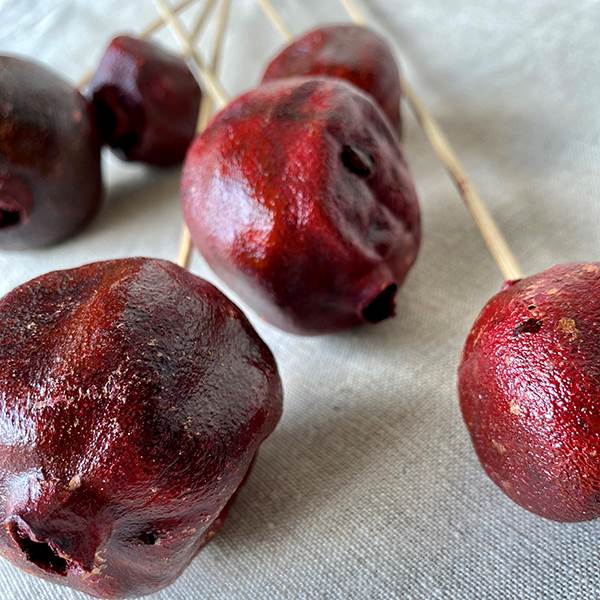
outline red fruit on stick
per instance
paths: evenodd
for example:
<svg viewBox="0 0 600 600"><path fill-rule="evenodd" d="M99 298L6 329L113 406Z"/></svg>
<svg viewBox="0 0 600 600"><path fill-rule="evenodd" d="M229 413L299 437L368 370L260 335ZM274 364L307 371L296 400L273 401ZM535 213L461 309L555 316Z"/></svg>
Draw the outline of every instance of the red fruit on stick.
<svg viewBox="0 0 600 600"><path fill-rule="evenodd" d="M394 314L394 296L415 261L420 241L420 222L417 198L399 143L382 112L367 95L341 80L297 78L268 83L236 99L213 119L206 131L194 141L186 160L182 182L184 213L194 243L217 274L265 319L284 329L299 333L312 334L338 330L366 322L378 322Z"/></svg>
<svg viewBox="0 0 600 600"><path fill-rule="evenodd" d="M156 591L174 580L221 525L228 503L243 481L261 442L271 433L280 418L282 390L274 358L238 308L210 284L166 261L139 258L95 263L77 269L50 273L24 284L0 300L0 429L2 433L0 519L0 553L26 571L101 597L136 596Z"/></svg>
<svg viewBox="0 0 600 600"><path fill-rule="evenodd" d="M89 94L92 101L99 130L104 142L110 146L121 159L165 167L181 163L190 144L194 137L201 98L201 91L184 61L180 58L164 50L154 43L127 36L118 36L111 41L90 84Z"/></svg>
<svg viewBox="0 0 600 600"><path fill-rule="evenodd" d="M0 248L19 249L45 246L62 240L78 232L97 212L102 200L102 187L100 161L100 147L87 101L73 87L42 66L13 56L0 56Z"/></svg>
<svg viewBox="0 0 600 600"><path fill-rule="evenodd" d="M263 82L284 78L300 76L326 76L346 80L372 96L386 114L394 128L399 132L401 128L400 102L402 93L398 65L388 44L381 36L365 27L353 25L333 25L314 29L294 41L277 54L268 66L263 77Z"/></svg>
<svg viewBox="0 0 600 600"><path fill-rule="evenodd" d="M518 504L542 516L559 521L582 521L600 517L600 263L573 263L553 267L541 273L512 283L490 300L479 316L467 339L459 371L459 392L462 411L477 454L488 475Z"/></svg>

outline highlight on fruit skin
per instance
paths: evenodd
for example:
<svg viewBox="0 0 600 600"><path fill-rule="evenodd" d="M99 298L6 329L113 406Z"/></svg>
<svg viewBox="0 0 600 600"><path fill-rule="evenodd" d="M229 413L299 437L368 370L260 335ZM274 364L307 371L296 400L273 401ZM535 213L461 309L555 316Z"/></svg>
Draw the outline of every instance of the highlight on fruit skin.
<svg viewBox="0 0 600 600"><path fill-rule="evenodd" d="M379 107L367 95L345 81L329 78L296 78L271 82L242 95L214 117L208 128L195 141L187 155L182 178L182 196L185 219L195 245L218 276L263 318L284 330L302 334L314 334L335 331L361 324L379 322L395 314L395 295L415 261L421 238L418 198L397 138Z"/></svg>
<svg viewBox="0 0 600 600"><path fill-rule="evenodd" d="M233 498L248 473L260 443L274 430L282 410L282 388L274 357L238 308L212 285L167 261L139 258L94 263L75 269L49 273L20 286L0 300L0 428L2 432L0 459L0 553L19 567L31 573L102 598L138 596L156 591L172 582L220 528Z"/></svg>
<svg viewBox="0 0 600 600"><path fill-rule="evenodd" d="M477 319L466 341L459 370L458 387L462 412L479 460L489 476L506 494L523 507L541 516L558 521L586 521L600 516L600 263L567 263L512 283L490 300Z"/></svg>
<svg viewBox="0 0 600 600"><path fill-rule="evenodd" d="M48 69L29 60L13 56L0 56L0 249L21 249L43 247L63 240L77 233L89 222L99 209L103 196L100 160L100 146L87 101L76 89Z"/></svg>
<svg viewBox="0 0 600 600"><path fill-rule="evenodd" d="M387 116L395 130L400 134L402 127L400 104L402 95L399 68L391 48L384 38L375 32L363 26L345 24L318 27L295 39L275 56L268 65L263 77L263 82L292 77L305 76L323 76L339 78L348 81L373 97Z"/></svg>
<svg viewBox="0 0 600 600"><path fill-rule="evenodd" d="M122 160L142 162L153 166L166 167L181 164L195 135L198 115L202 95L199 87L183 59L169 52L152 42L121 34L111 41L102 58L89 86L88 94L93 105L98 128L103 140Z"/></svg>

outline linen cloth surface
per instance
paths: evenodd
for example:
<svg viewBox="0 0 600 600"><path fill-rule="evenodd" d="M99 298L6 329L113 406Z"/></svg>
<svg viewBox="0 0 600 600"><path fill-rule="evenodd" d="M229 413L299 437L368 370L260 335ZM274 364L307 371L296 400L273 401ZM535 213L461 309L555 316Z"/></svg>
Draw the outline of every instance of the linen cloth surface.
<svg viewBox="0 0 600 600"><path fill-rule="evenodd" d="M546 521L517 507L488 480L477 462L460 415L456 394L456 370L465 336L484 303L500 288L502 280L457 194L405 106L405 150L421 198L424 238L419 260L399 293L396 319L335 335L305 338L285 334L248 315L277 356L285 388L285 414L279 427L263 446L253 474L241 493L222 532L198 556L175 584L150 598L157 600L313 598L516 599L599 598L598 523L567 525ZM362 0L368 19L397 49L406 74L441 123L529 275L558 262L599 260L600 202L600 80L598 74L600 2L552 0ZM0 295L41 273L103 259L143 255L175 260L181 223L177 170L161 171L121 163L106 152L104 163L109 196L99 217L82 234L56 247L38 251L0 253ZM73 82L96 64L113 32L139 31L157 15L150 0L0 0L0 51L25 55L46 63ZM221 78L232 96L257 84L267 60L283 43L252 0L234 0ZM29 576L0 560L0 599L75 600L86 596ZM337 0L275 0L292 32L300 33L319 23L349 21ZM197 255L192 270L222 287ZM212 25L199 42L205 54L212 45ZM184 14L191 25L202 3ZM168 31L157 38L176 49Z"/></svg>

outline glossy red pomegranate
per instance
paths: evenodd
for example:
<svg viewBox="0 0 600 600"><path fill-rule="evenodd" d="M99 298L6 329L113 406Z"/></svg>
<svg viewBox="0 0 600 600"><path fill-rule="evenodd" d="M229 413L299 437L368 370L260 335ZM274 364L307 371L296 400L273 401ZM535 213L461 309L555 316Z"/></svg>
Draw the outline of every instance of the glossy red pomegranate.
<svg viewBox="0 0 600 600"><path fill-rule="evenodd" d="M2 449L0 453L0 550L2 555L29 572L105 599L152 593L173 581L220 527L229 502L244 479L261 442L274 429L281 412L281 384L272 355L240 311L213 286L167 261L140 258L96 263L72 270L50 273L21 286L0 300L0 425Z"/></svg>
<svg viewBox="0 0 600 600"><path fill-rule="evenodd" d="M352 86L338 80L297 78L270 83L241 96L217 115L191 148L185 163L182 185L184 212L194 243L217 274L267 321L292 332L310 334L339 330L365 322L377 322L393 315L395 294L415 261L420 241L420 223L417 197L400 146L387 120L370 98Z"/></svg>
<svg viewBox="0 0 600 600"><path fill-rule="evenodd" d="M100 147L87 102L78 91L44 67L14 56L0 56L0 249L19 249L45 246L62 240L78 232L97 212L102 200L102 187L100 161Z"/></svg>
<svg viewBox="0 0 600 600"><path fill-rule="evenodd" d="M92 100L99 129L104 141L124 160L144 162L151 165L165 167L181 163L190 144L194 137L201 98L201 91L184 61L153 43L128 36L118 36L111 41L90 84L89 94Z"/></svg>
<svg viewBox="0 0 600 600"><path fill-rule="evenodd" d="M462 411L477 454L488 475L518 504L542 516L559 521L584 521L600 516L600 263L572 263L555 266L543 272L508 285L488 303L479 316L467 339L459 372L459 392Z"/></svg>
<svg viewBox="0 0 600 600"><path fill-rule="evenodd" d="M327 76L347 80L373 97L383 110L396 130L401 131L401 114L400 110L401 88L399 69L392 50L388 44L380 35L365 27L350 25L331 25L314 29L294 41L286 47L269 63L262 81L298 76Z"/></svg>

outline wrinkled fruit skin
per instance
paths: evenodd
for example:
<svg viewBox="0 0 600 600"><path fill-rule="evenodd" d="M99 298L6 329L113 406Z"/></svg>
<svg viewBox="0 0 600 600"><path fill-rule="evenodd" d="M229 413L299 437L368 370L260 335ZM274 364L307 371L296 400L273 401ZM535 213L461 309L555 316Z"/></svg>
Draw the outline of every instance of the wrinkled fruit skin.
<svg viewBox="0 0 600 600"><path fill-rule="evenodd" d="M572 264L556 266L510 285L490 300L479 316L467 339L459 372L459 393L462 412L478 456L488 475L518 504L544 517L560 521L581 521L597 518L600 511L600 263Z"/></svg>
<svg viewBox="0 0 600 600"><path fill-rule="evenodd" d="M89 95L92 101L99 130L104 142L123 160L143 162L153 166L166 167L181 163L194 136L201 98L201 91L184 61L153 43L128 36L118 36L111 41L90 84Z"/></svg>
<svg viewBox="0 0 600 600"><path fill-rule="evenodd" d="M228 503L242 482L261 442L274 429L281 412L281 384L273 357L239 309L211 285L169 262L149 259L128 259L91 264L74 270L50 273L21 286L0 300L0 514L0 550L4 556L26 571L103 598L137 596L156 591L174 580L221 525Z"/></svg>
<svg viewBox="0 0 600 600"><path fill-rule="evenodd" d="M100 145L92 120L89 105L77 90L45 68L29 61L11 56L0 56L0 249L21 249L45 246L62 240L78 232L96 213L102 201L102 187L100 161Z"/></svg>
<svg viewBox="0 0 600 600"><path fill-rule="evenodd" d="M420 240L420 224L417 197L399 144L385 117L368 96L340 80L298 78L266 84L238 98L215 117L206 131L193 143L185 163L182 184L184 214L194 242L216 273L267 321L294 333L313 334L343 329L364 322L376 322L393 315L395 294L416 258Z"/></svg>
<svg viewBox="0 0 600 600"><path fill-rule="evenodd" d="M372 96L382 109L397 132L401 131L402 126L400 109L401 91L399 68L389 45L382 37L365 27L350 25L335 25L316 28L294 41L277 54L268 66L263 77L263 81L299 76L326 76L346 80Z"/></svg>

